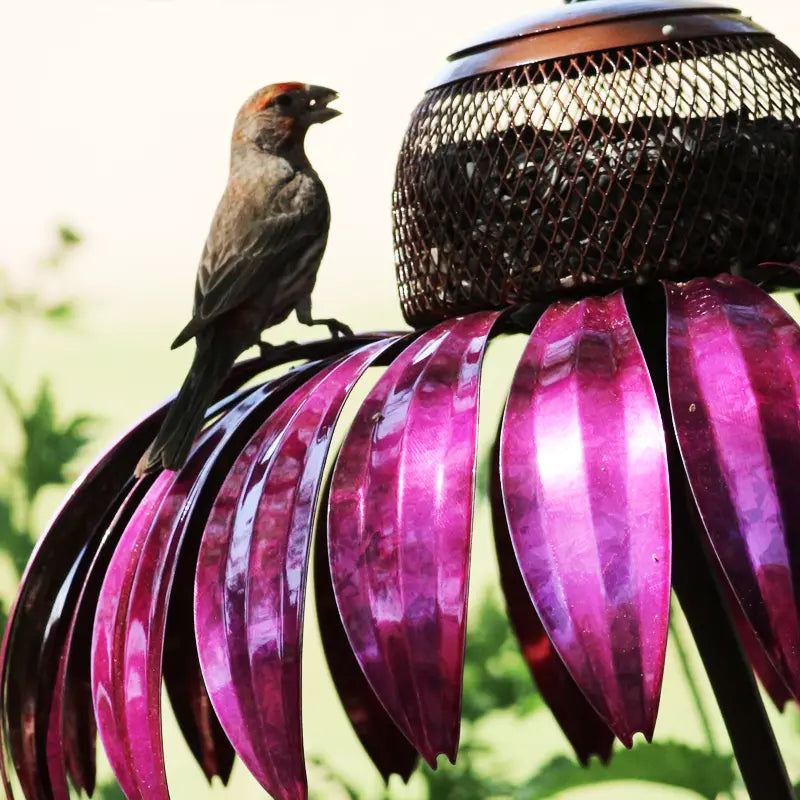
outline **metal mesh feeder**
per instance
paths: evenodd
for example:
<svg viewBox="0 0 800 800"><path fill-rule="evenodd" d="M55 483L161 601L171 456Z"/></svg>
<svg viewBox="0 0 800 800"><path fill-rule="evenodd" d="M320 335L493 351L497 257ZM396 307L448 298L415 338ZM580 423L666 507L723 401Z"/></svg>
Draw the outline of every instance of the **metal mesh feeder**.
<svg viewBox="0 0 800 800"><path fill-rule="evenodd" d="M496 32L450 56L448 67L414 111L398 161L394 197L394 234L400 299L407 320L418 326L450 315L572 293L589 293L660 277L678 279L727 271L747 275L761 261L791 261L800 254L800 101L800 62L794 53L765 30L733 9L702 3L619 2L608 4L591 0Z"/></svg>

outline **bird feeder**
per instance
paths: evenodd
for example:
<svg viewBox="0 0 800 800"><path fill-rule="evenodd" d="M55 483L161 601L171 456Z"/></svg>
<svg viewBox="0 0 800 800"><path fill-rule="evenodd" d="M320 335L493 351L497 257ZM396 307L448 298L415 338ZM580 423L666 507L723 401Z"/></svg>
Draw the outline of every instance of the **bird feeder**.
<svg viewBox="0 0 800 800"><path fill-rule="evenodd" d="M549 11L494 31L456 51L414 112L398 160L394 197L394 235L399 293L404 315L415 326L456 314L567 295L582 295L660 278L678 280L725 271L747 276L762 261L793 261L800 248L800 59L775 36L733 8L695 0L589 1Z"/></svg>

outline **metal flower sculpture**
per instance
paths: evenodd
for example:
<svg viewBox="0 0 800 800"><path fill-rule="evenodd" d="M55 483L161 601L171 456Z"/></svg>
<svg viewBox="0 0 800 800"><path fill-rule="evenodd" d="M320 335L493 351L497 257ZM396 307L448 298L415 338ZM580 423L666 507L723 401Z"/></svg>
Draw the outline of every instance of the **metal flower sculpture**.
<svg viewBox="0 0 800 800"><path fill-rule="evenodd" d="M2 742L5 791L12 798L11 768L28 799L68 798L68 783L92 793L96 731L127 798L167 799L160 712L162 677L183 734L206 775L227 779L235 752L271 796L285 800L307 797L300 705L301 632L311 547L316 549L313 583L323 644L335 686L356 732L381 774L408 777L420 755L433 766L439 753L455 760L458 743L482 361L491 338L508 332L529 337L515 370L496 442L491 493L497 554L510 618L534 678L581 761L610 758L614 738L629 747L636 732L652 738L661 688L672 588L683 606L716 693L750 797L774 799L793 796L751 672L752 667L777 705L800 696L800 328L756 282L792 282L792 271L758 268L758 260L786 258L784 230L733 271L711 258L693 278L669 260L664 273L647 271L646 247L608 276L577 262L572 282L545 261L536 271L534 296L526 295L515 260L498 258L510 277L503 301L459 293L464 273L430 272L448 291L432 290L421 315L447 318L411 333L370 335L277 348L235 367L184 469L134 480L133 469L165 415L165 403L123 435L80 480L37 545L11 613L2 650ZM409 161L422 128L416 121L404 146L395 205L400 245L410 252L443 265L451 230L445 225L434 249L419 221L425 209L408 201ZM338 448L331 446L341 410L357 384L381 368ZM781 162L785 172L800 164L800 122L785 123L792 162ZM520 45L503 37L485 67L497 82L501 48ZM635 4L655 17L664 38L676 37L658 8ZM281 375L252 382L266 368L299 363ZM582 294L551 300L555 287L573 290L585 276ZM443 174L419 169L420 191ZM464 302L473 308L448 316L446 305ZM624 178L612 169L602 191ZM412 248L405 225L421 233ZM572 196L594 202L587 187ZM757 47L777 47L767 34ZM419 299L419 286L400 297ZM596 82L609 71L586 72ZM697 133L694 154L707 142ZM451 268L466 269L468 254Z"/></svg>

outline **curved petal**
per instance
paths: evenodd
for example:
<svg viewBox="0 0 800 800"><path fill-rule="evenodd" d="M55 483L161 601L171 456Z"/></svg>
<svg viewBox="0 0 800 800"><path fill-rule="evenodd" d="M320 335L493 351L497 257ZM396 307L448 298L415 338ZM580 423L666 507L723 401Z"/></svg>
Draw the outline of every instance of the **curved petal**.
<svg viewBox="0 0 800 800"><path fill-rule="evenodd" d="M440 752L454 760L458 742L466 616L466 597L475 471L479 377L483 354L497 311L450 320L423 334L394 361L363 402L344 443L333 474L329 515L329 556L335 595L348 639L372 688L398 727L432 766Z"/></svg>
<svg viewBox="0 0 800 800"><path fill-rule="evenodd" d="M111 519L126 495L134 466L158 429L169 404L165 403L136 424L103 453L75 484L47 529L39 539L24 574L5 629L0 660L2 667L2 724L0 734L3 758L0 763L4 788L8 797L14 797L8 771L9 762L13 763L24 792L29 797L49 796L49 771L41 767L58 734L49 730L52 697L66 636L86 574ZM264 368L264 359L254 359L236 364L221 390L221 395L231 391ZM79 769L77 752L71 749L71 742L64 742L66 763ZM30 664L38 664L37 670L30 670ZM90 725L86 732L92 734L94 729Z"/></svg>
<svg viewBox="0 0 800 800"><path fill-rule="evenodd" d="M92 626L103 580L113 554L125 528L154 480L154 475L135 483L106 529L98 546L87 550L91 563L83 581L64 643L56 677L48 731L48 767L53 795L56 800L68 797L64 766L75 787L91 796L94 791L96 770L95 761L96 726L91 686L91 654ZM60 737L63 752L58 753L54 743Z"/></svg>
<svg viewBox="0 0 800 800"><path fill-rule="evenodd" d="M615 736L587 700L573 679L547 635L530 598L513 549L503 506L498 465L491 489L493 524L501 584L506 601L510 621L521 650L542 697L550 709L576 753L581 764L586 765L592 755L597 755L604 764L610 760Z"/></svg>
<svg viewBox="0 0 800 800"><path fill-rule="evenodd" d="M293 384L318 367L313 364L251 390L239 403L204 432L181 473L162 472L155 485L165 484L157 507L122 539L110 566L96 616L93 659L94 698L100 732L116 776L128 798L168 797L160 729L160 680L167 606L177 560L183 556L193 531L201 530L219 484L249 435ZM142 558L152 558L163 570L162 574L142 567Z"/></svg>
<svg viewBox="0 0 800 800"><path fill-rule="evenodd" d="M321 640L331 676L345 711L363 747L386 782L394 772L407 782L416 767L418 759L417 753L386 712L367 681L349 644L337 607L330 572L326 521L321 518L316 536L314 566L314 594Z"/></svg>
<svg viewBox="0 0 800 800"><path fill-rule="evenodd" d="M283 426L275 445L263 445L245 483L234 523L234 541L241 535L249 538L245 595L245 619L251 678L274 795L281 798L306 797L301 720L300 663L303 610L310 541L322 474L334 426L345 400L361 375L395 340L388 339L362 349L312 379L303 389L292 418Z"/></svg>
<svg viewBox="0 0 800 800"><path fill-rule="evenodd" d="M551 306L537 323L513 381L501 432L501 474L506 513L517 558L531 598L547 633L580 689L620 740L630 748L634 733L641 730L649 740L654 728L663 671L669 611L670 569L670 514L665 441L654 390L620 292L610 296Z"/></svg>
<svg viewBox="0 0 800 800"><path fill-rule="evenodd" d="M668 303L668 354L670 399L676 432L689 481L705 527L724 572L744 612L778 672L796 697L800 692L800 621L798 617L800 548L800 329L775 301L747 281L727 275L712 279L697 279L684 284L665 284Z"/></svg>
<svg viewBox="0 0 800 800"><path fill-rule="evenodd" d="M776 707L782 711L787 701L793 699L791 693L784 680L775 668L769 658L734 594L726 578L722 575L719 581L723 584L728 608L733 619L742 646L755 674Z"/></svg>
<svg viewBox="0 0 800 800"><path fill-rule="evenodd" d="M223 435L218 424L204 433L183 468L172 480L150 526L146 529L129 565L132 574L126 614L117 616L118 629L115 633L112 657L122 674L116 676L124 685L123 706L115 710L123 725L123 741L128 741L130 761L142 798L168 800L169 794L166 781L161 730L161 678L168 599L172 588L175 567L185 527L181 512L191 489L200 474L203 465ZM213 766L200 761L209 779L213 774Z"/></svg>
<svg viewBox="0 0 800 800"><path fill-rule="evenodd" d="M301 745L269 715L269 703L281 700L269 688L253 682L247 615L258 598L250 595L249 581L259 582L259 576L251 571L250 550L254 527L258 509L267 469L281 443L287 441L287 428L304 405L313 397L327 399L326 381L339 370L351 370L358 363L352 382L390 342L381 342L350 355L340 364L330 366L296 390L265 422L243 449L222 485L208 519L200 546L195 587L195 628L201 665L211 701L227 734L239 755L260 783L277 797L305 797L305 774ZM319 449L323 456L327 449L327 431ZM267 730L262 730L262 715L266 715ZM279 764L283 748L285 761ZM294 574L293 583L303 576ZM343 402L349 387L339 399Z"/></svg>
<svg viewBox="0 0 800 800"><path fill-rule="evenodd" d="M100 737L112 768L121 788L129 800L139 797L138 786L130 756L130 743L124 718L127 689L123 661L115 656L121 642L122 626L118 621L126 614L134 572L133 566L137 562L142 541L154 519L163 500L174 480L174 473L164 471L159 475L132 516L115 551L102 585L95 618L92 645L92 682L94 706Z"/></svg>

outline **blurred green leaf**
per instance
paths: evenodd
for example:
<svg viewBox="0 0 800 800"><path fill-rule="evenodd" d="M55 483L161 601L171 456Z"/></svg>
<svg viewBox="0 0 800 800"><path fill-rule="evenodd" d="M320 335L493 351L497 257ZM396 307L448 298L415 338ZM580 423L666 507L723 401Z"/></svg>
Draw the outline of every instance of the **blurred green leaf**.
<svg viewBox="0 0 800 800"><path fill-rule="evenodd" d="M89 441L88 428L95 419L88 415L77 415L62 424L57 421L54 400L49 381L43 379L30 408L26 409L10 387L5 387L6 395L15 412L23 434L23 450L16 470L30 504L46 485L66 483L69 479L66 469Z"/></svg>
<svg viewBox="0 0 800 800"><path fill-rule="evenodd" d="M429 800L496 800L513 797L513 785L490 775L484 770L477 770L474 757L486 749L482 746L468 740L461 744L456 765L446 765L434 771L425 763L418 772L427 786Z"/></svg>
<svg viewBox="0 0 800 800"><path fill-rule="evenodd" d="M6 496L0 496L0 547L8 553L18 576L22 575L33 548L34 542L30 531L22 530L16 525L14 520L11 501Z"/></svg>
<svg viewBox="0 0 800 800"><path fill-rule="evenodd" d="M318 756L311 756L310 760L317 768L322 775L324 779L329 785L325 787L320 791L312 786L308 788L310 800L328 800L330 793L330 784L334 784L352 800L360 800L361 796L360 792L345 779L334 771L332 767L325 758ZM390 792L386 789L376 800L391 800Z"/></svg>
<svg viewBox="0 0 800 800"><path fill-rule="evenodd" d="M472 614L467 637L462 704L462 717L468 721L476 721L491 711L511 709L520 716L528 714L541 705L541 701L511 629L505 611L490 593L484 597L476 612Z"/></svg>
<svg viewBox="0 0 800 800"><path fill-rule="evenodd" d="M76 306L75 301L69 300L65 300L44 308L44 314L45 318L52 322L59 323L71 322L75 318Z"/></svg>
<svg viewBox="0 0 800 800"><path fill-rule="evenodd" d="M116 781L109 781L98 786L94 795L97 800L126 800L125 795Z"/></svg>
<svg viewBox="0 0 800 800"><path fill-rule="evenodd" d="M61 243L66 247L72 247L82 243L82 236L74 229L66 225L61 225L58 229L58 235Z"/></svg>
<svg viewBox="0 0 800 800"><path fill-rule="evenodd" d="M585 785L630 780L654 783L686 789L710 800L714 800L720 793L732 790L736 778L732 755L717 755L676 742L637 745L633 750L616 752L609 765L605 766L595 761L585 768L562 756L553 759L528 781L516 796L517 800L538 800L551 797L569 789Z"/></svg>

